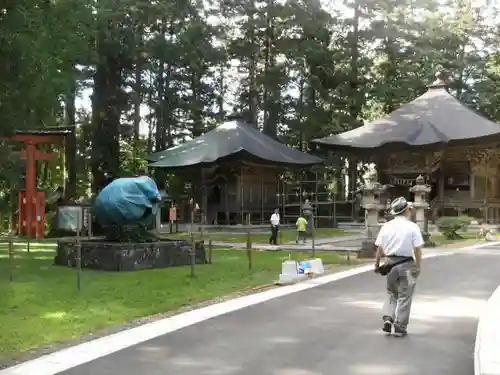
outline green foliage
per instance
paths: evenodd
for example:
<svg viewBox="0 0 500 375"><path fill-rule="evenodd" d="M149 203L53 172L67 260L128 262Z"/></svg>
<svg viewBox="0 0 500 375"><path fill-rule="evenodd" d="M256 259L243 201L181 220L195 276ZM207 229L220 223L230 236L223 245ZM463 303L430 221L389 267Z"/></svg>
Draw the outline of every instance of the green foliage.
<svg viewBox="0 0 500 375"><path fill-rule="evenodd" d="M76 198L89 195L91 185L97 190L108 178L139 174L145 167L144 156L155 150L161 150L211 129L229 112L241 110L271 137L280 137L294 147L306 150L311 139L348 130L393 110L423 93L437 72L445 67L451 74L451 91L466 103L496 121L500 121L500 50L498 44L500 29L486 20L484 9L474 9L464 0L410 2L405 0L368 2L353 0L345 2L348 11L324 8L319 1L302 2L293 0L256 2L233 0L205 2L81 0L36 1L9 0L0 5L0 125L0 134L7 134L16 129L77 123L76 172ZM42 186L49 187L59 184L61 173L52 166ZM77 97L92 94L92 107L77 112Z"/></svg>
<svg viewBox="0 0 500 375"><path fill-rule="evenodd" d="M457 232L462 230L466 230L472 220L472 218L465 216L459 216L457 217L442 217L438 220L436 224L439 230L444 237L449 240L458 239L463 237Z"/></svg>
<svg viewBox="0 0 500 375"><path fill-rule="evenodd" d="M20 154L13 149L12 145L5 141L0 141L0 159L2 162L0 165L0 214L8 214L12 213L17 202L17 194L16 192L22 182L20 177L22 173L23 164L19 158Z"/></svg>

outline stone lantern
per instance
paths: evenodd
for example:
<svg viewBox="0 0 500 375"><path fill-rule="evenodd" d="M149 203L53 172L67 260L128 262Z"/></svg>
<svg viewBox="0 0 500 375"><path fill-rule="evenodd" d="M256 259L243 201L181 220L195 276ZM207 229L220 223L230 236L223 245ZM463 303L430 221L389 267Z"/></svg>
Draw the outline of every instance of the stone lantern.
<svg viewBox="0 0 500 375"><path fill-rule="evenodd" d="M377 172L371 172L366 176L364 185L359 190L362 194L361 206L365 209L365 238L363 241L360 256L365 257L373 257L375 253L375 246L374 244L380 228L379 220L379 211L385 209L386 202L381 202L381 196L385 193L387 186L380 184L377 180Z"/></svg>
<svg viewBox="0 0 500 375"><path fill-rule="evenodd" d="M425 214L427 209L429 209L428 196L432 189L430 185L426 184L423 176L419 175L416 179L416 184L408 190L412 193L414 193L414 201L413 205L415 212L415 220L421 231L424 240L427 246L429 243L430 236L428 232L428 222Z"/></svg>

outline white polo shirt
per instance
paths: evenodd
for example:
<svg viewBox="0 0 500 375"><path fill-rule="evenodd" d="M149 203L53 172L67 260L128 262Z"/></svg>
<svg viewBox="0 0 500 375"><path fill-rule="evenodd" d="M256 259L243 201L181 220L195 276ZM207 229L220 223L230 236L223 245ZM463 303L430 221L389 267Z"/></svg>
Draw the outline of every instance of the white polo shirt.
<svg viewBox="0 0 500 375"><path fill-rule="evenodd" d="M280 215L277 213L273 213L271 216L270 221L271 225L276 226L278 226L280 223Z"/></svg>
<svg viewBox="0 0 500 375"><path fill-rule="evenodd" d="M386 256L394 256L413 257L413 252L414 248L420 248L424 246L424 241L422 237L420 229L417 224L409 220L403 216L396 216L394 219L384 224L379 233L375 242L375 246L382 248Z"/></svg>

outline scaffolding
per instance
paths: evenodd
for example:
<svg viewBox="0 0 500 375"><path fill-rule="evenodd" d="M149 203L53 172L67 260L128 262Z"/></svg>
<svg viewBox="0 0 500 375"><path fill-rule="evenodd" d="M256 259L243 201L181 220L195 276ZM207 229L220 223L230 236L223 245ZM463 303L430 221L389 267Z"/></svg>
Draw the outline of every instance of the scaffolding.
<svg viewBox="0 0 500 375"><path fill-rule="evenodd" d="M317 168L312 171L302 170L294 176L282 179L279 195L281 199L279 199L284 224L293 224L301 213L301 209L308 203L312 206L316 222L316 227L337 227L339 222L353 221L353 200L349 199L343 188L344 186L338 175L326 168Z"/></svg>

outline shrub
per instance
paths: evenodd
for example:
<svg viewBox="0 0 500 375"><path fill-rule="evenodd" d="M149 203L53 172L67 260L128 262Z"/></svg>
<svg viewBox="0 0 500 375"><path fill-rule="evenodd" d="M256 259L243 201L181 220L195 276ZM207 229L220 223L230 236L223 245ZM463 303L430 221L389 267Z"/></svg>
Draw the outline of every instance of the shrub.
<svg viewBox="0 0 500 375"><path fill-rule="evenodd" d="M442 217L438 220L436 224L438 229L445 238L451 240L457 239L461 239L463 237L457 233L460 230L466 230L469 225L473 219L467 216L459 216L457 217Z"/></svg>

